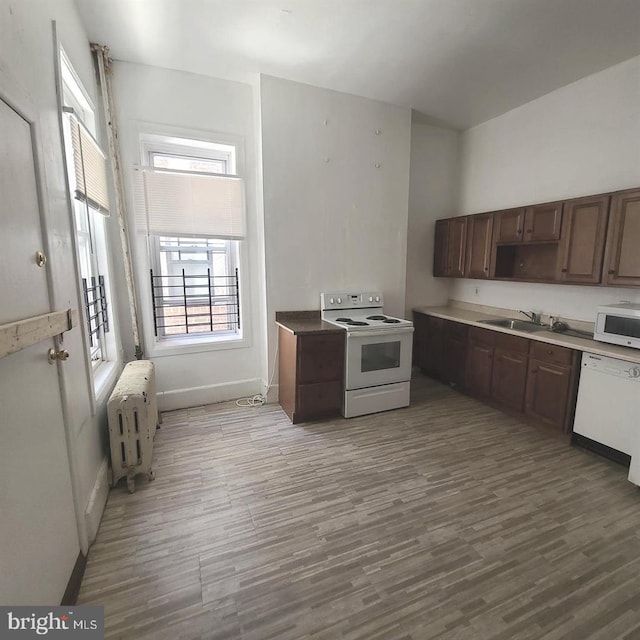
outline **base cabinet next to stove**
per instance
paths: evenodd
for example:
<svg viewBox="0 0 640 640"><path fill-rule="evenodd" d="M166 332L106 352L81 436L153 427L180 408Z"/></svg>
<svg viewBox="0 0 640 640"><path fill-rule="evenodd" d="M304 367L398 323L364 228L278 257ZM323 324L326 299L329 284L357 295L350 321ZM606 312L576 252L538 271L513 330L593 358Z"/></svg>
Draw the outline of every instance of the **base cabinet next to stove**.
<svg viewBox="0 0 640 640"><path fill-rule="evenodd" d="M342 413L344 366L345 332L317 334L295 334L279 326L279 403L292 422L296 423Z"/></svg>

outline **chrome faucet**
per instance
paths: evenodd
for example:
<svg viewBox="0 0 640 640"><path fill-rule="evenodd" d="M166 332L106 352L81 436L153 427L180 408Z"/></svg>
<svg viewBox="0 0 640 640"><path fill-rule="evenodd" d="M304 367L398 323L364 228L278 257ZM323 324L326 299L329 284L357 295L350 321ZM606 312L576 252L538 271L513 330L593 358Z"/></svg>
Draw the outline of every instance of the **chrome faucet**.
<svg viewBox="0 0 640 640"><path fill-rule="evenodd" d="M524 315L529 318L532 322L536 324L540 324L540 314L537 313L533 311L530 311L518 310L518 313L520 313Z"/></svg>

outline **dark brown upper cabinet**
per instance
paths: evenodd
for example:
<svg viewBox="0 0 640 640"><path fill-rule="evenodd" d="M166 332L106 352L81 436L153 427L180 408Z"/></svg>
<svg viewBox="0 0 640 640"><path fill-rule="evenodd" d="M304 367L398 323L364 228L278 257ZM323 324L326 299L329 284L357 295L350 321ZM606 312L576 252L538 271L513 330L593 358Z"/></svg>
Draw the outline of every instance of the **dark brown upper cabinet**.
<svg viewBox="0 0 640 640"><path fill-rule="evenodd" d="M610 200L610 195L604 195L576 199L565 202L564 208L560 248L558 256L557 280L567 283L581 283L596 284L601 281L601 276L607 224Z"/></svg>
<svg viewBox="0 0 640 640"><path fill-rule="evenodd" d="M463 277L465 273L466 247L467 237L467 217L462 216L441 220L437 220L435 224L434 253L433 275L437 277Z"/></svg>
<svg viewBox="0 0 640 640"><path fill-rule="evenodd" d="M494 213L488 213L469 216L467 220L466 263L465 276L469 278L488 278L490 275L490 267L492 243L493 223Z"/></svg>
<svg viewBox="0 0 640 640"><path fill-rule="evenodd" d="M539 242L552 241L560 239L562 212L562 201L512 209L495 213L495 242L499 244L506 243Z"/></svg>
<svg viewBox="0 0 640 640"><path fill-rule="evenodd" d="M443 219L435 221L434 244L433 276L437 277L445 277L448 275L447 270L448 245L449 241L449 219Z"/></svg>
<svg viewBox="0 0 640 640"><path fill-rule="evenodd" d="M604 280L605 284L619 286L640 286L640 189L613 194L607 237L607 255Z"/></svg>
<svg viewBox="0 0 640 640"><path fill-rule="evenodd" d="M461 277L465 276L466 243L467 235L467 217L462 216L450 219L449 221L447 257L447 275L451 277Z"/></svg>
<svg viewBox="0 0 640 640"><path fill-rule="evenodd" d="M514 243L523 241L523 235L525 220L525 209L523 207L515 209L507 210L495 213L494 223L495 235L495 243Z"/></svg>
<svg viewBox="0 0 640 640"><path fill-rule="evenodd" d="M524 229L523 238L524 242L535 242L554 241L560 239L563 204L563 202L555 202L530 206L525 209Z"/></svg>

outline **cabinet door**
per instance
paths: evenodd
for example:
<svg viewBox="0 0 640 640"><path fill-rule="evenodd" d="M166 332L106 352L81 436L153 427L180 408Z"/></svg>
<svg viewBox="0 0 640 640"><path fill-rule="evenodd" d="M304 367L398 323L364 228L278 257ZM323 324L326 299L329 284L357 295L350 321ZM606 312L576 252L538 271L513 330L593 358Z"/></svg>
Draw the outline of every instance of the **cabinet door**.
<svg viewBox="0 0 640 640"><path fill-rule="evenodd" d="M467 390L474 396L488 398L491 392L491 384L494 347L487 344L470 340L468 344L467 349L467 354L465 384Z"/></svg>
<svg viewBox="0 0 640 640"><path fill-rule="evenodd" d="M469 278L489 278L493 225L493 213L468 216L467 229L466 266L465 275Z"/></svg>
<svg viewBox="0 0 640 640"><path fill-rule="evenodd" d="M421 334L418 338L419 350L416 354L418 365L425 374L438 379L443 379L444 361L444 333L445 319L423 315L420 321L420 326L414 328L414 339L416 330Z"/></svg>
<svg viewBox="0 0 640 640"><path fill-rule="evenodd" d="M608 261L605 280L607 285L630 286L640 286L640 190L613 194L611 206L611 213L608 228L607 245Z"/></svg>
<svg viewBox="0 0 640 640"><path fill-rule="evenodd" d="M497 348L494 354L491 384L491 397L499 403L517 411L523 411L526 386L527 370L527 354L509 351Z"/></svg>
<svg viewBox="0 0 640 640"><path fill-rule="evenodd" d="M557 278L564 282L587 283L599 283L601 279L603 256L610 199L609 195L590 198L581 198L565 202L564 208Z"/></svg>
<svg viewBox="0 0 640 640"><path fill-rule="evenodd" d="M524 208L517 208L496 213L494 222L495 230L495 242L499 243L522 242L525 218L525 212Z"/></svg>
<svg viewBox="0 0 640 640"><path fill-rule="evenodd" d="M457 217L449 220L449 235L447 265L447 275L454 277L464 277L465 273L466 242L467 226L467 217Z"/></svg>
<svg viewBox="0 0 640 640"><path fill-rule="evenodd" d="M449 219L444 219L435 221L434 242L434 250L433 273L434 277L444 277L449 275L447 272L448 247L449 241Z"/></svg>
<svg viewBox="0 0 640 640"><path fill-rule="evenodd" d="M412 365L424 369L425 367L425 357L427 345L428 321L428 316L422 313L413 312L413 322L414 326L413 343L413 358Z"/></svg>
<svg viewBox="0 0 640 640"><path fill-rule="evenodd" d="M572 370L570 366L563 366L534 359L530 359L529 366L525 407L525 413L538 419L547 424L564 430L569 404L572 400L571 388Z"/></svg>
<svg viewBox="0 0 640 640"><path fill-rule="evenodd" d="M556 202L527 207L525 213L524 238L524 242L533 242L557 240L560 238L563 202Z"/></svg>
<svg viewBox="0 0 640 640"><path fill-rule="evenodd" d="M458 388L464 388L465 384L465 376L467 345L467 326L461 323L447 321L445 327L445 341L443 373L444 381Z"/></svg>
<svg viewBox="0 0 640 640"><path fill-rule="evenodd" d="M313 335L298 335L297 384L331 381L342 381L344 368L344 331L339 334Z"/></svg>

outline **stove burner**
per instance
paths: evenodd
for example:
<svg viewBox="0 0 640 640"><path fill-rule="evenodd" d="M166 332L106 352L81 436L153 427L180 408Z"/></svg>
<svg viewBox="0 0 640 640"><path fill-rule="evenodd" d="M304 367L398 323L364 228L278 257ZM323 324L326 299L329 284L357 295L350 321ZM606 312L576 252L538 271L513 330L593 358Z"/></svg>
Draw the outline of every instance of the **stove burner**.
<svg viewBox="0 0 640 640"><path fill-rule="evenodd" d="M349 318L338 318L337 317L336 322L344 322L348 323L353 321Z"/></svg>
<svg viewBox="0 0 640 640"><path fill-rule="evenodd" d="M347 322L348 325L353 326L367 326L370 324L369 323L362 321L351 320Z"/></svg>
<svg viewBox="0 0 640 640"><path fill-rule="evenodd" d="M373 315L366 318L369 320L373 320L382 321L386 320L386 316L382 315Z"/></svg>
<svg viewBox="0 0 640 640"><path fill-rule="evenodd" d="M400 320L393 318L386 318L386 319L382 321L385 323L400 323Z"/></svg>

